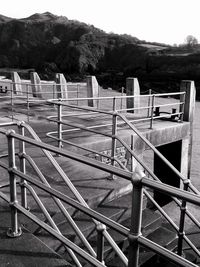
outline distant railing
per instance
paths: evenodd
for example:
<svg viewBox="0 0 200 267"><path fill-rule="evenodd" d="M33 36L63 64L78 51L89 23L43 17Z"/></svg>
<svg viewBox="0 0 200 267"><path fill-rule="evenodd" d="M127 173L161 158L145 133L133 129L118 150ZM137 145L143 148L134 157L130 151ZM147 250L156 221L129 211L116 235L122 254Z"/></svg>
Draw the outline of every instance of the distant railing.
<svg viewBox="0 0 200 267"><path fill-rule="evenodd" d="M141 231L143 192L148 196L146 188L150 188L168 195L175 199L180 199L185 205L185 207L181 206L181 211L186 212L186 203L189 202L200 207L200 196L162 183L159 181L154 181L146 177L142 170L138 167L132 172L123 170L111 165L107 165L77 154L41 142L30 126L23 123L18 123L19 130L19 134L12 130L0 129L0 134L7 137L8 147L8 165L0 160L0 166L8 172L10 180L10 198L4 193L0 191L0 197L9 203L11 210L11 227L7 234L16 237L21 234L20 226L18 223L18 211L25 215L65 245L73 261L76 266L82 266L80 260L76 257L74 253L78 254L82 258L94 266L106 266L104 262L104 237L108 240L126 266L131 267L137 267L139 263L139 246L145 247L168 260L181 266L198 266L185 259L182 255L183 250L181 246L183 239L188 243L199 257L200 254L198 250L186 236L184 232L184 218L181 212L180 221L180 228L174 224L161 207L157 206L162 213L174 227L178 234L178 255L144 237ZM51 153L53 153L86 164L130 181L133 185L132 200L131 228L129 229L93 210L89 208L85 202L58 165ZM87 242L83 241L88 251L87 252L73 243L60 232L44 205L41 201L34 188L40 189L50 194L63 212L67 217L66 210L63 210L63 202L86 214L96 222L96 229L98 233L97 244L97 256L91 247ZM25 144L27 144L42 149L45 154L77 197L78 201L73 199L50 187L33 160L26 155ZM127 260L116 244L108 234L106 230L106 226L114 230L128 238L129 242L129 255ZM48 223L43 222L27 208L27 201L23 198L27 198L26 189L28 189L46 217ZM25 160L31 163L40 181L27 174L25 166ZM17 176L21 179L20 185L22 190L22 204L19 204L17 196ZM139 163L148 171L148 169L130 148L129 150ZM27 129L34 139L24 136L24 130ZM16 163L16 156L18 153L20 160L20 166L17 170ZM184 184L190 186L191 184L188 179L184 179ZM16 147L15 139L19 141L19 146ZM17 154L17 147L19 147L19 151ZM34 185L33 189L30 184ZM155 175L151 175L155 178Z"/></svg>
<svg viewBox="0 0 200 267"><path fill-rule="evenodd" d="M112 100L112 111L108 110L98 109L92 107L78 106L72 105L68 103L72 100L70 99L67 101L61 100L57 101L53 100L49 100L48 102L57 107L57 115L47 117L48 120L57 124L57 131L47 133L47 136L57 141L60 148L65 144L76 147L80 149L100 156L106 158L110 160L113 166L116 162L121 168L126 169L126 166L120 162L116 156L116 146L117 142L123 143L117 139L119 138L118 132L118 128L123 125L124 127L128 127L132 132L132 124L141 122L150 121L149 128L152 129L153 125L153 121L157 119L169 119L178 122L182 122L183 120L184 101L183 100L185 93L180 93L163 94L159 94L158 97L175 96L181 96L181 100L174 103L170 103L157 105L154 105L157 95L142 95L141 97L149 97L153 99L152 106L141 107L140 110L144 111L146 109L151 111L150 115L143 116L133 115L127 120L125 114L127 115L130 113L121 113L121 110L117 110L117 100L125 99L130 98L134 98L135 96L100 97L98 99L103 101ZM64 136L68 133L81 130L92 133L100 135L111 139L111 154L110 156L103 153L84 146L70 141ZM110 121L103 124L98 124L86 126L81 125L73 122L73 118L78 116L79 118L92 114L96 115L94 116L100 115L110 117ZM162 114L160 111L156 110L158 107L165 108L173 107L178 105L179 112L167 113ZM70 120L66 120L69 116ZM82 98L77 100L82 101ZM110 134L108 131L109 126ZM104 128L106 131L103 131Z"/></svg>

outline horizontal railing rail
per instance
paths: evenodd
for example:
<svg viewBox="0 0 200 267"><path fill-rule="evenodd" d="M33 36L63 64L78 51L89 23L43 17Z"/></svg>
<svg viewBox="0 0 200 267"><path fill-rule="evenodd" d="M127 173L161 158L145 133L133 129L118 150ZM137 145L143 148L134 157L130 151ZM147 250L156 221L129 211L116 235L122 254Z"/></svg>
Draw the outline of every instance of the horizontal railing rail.
<svg viewBox="0 0 200 267"><path fill-rule="evenodd" d="M8 167L6 163L0 162L0 166L8 170L14 180L15 176L19 177L59 199L63 201L98 221L127 237L129 237L131 250L137 249L131 241L133 240L137 241L137 245L142 245L173 262L181 265L182 266L196 266L185 259L175 254L147 239L140 235L142 234L137 235L127 228L100 214L71 198L31 177L30 175L23 173L15 168ZM182 200L184 200L194 204L200 206L200 196L193 194L195 193L185 192L180 189L175 188L171 186L165 185L157 181L149 180L140 170L133 174L123 171L124 175L123 178L130 179L133 185L133 200L137 200L141 202L143 200L137 198L137 192L144 186L172 196L177 197ZM12 204L12 208L15 208L37 223L41 227L60 240L69 248L88 261L95 266L106 266L97 260L86 252L79 248L65 237L61 235L51 227L47 225L21 206L16 200ZM6 134L8 138L12 138L41 147L65 156L69 154L61 149L36 141L34 143L31 138L22 136L11 131L0 129L1 134ZM116 167L100 164L102 169L107 170L113 174L114 174L118 171ZM138 259L133 259L130 255L128 266L138 266L137 263ZM91 164L89 165L96 166L96 163L89 161L86 157L84 161ZM75 160L84 159L78 155L74 158L73 153L70 153ZM6 201L10 202L6 196L0 193L0 196ZM136 202L135 205L141 205L141 203ZM14 145L14 141L10 142Z"/></svg>

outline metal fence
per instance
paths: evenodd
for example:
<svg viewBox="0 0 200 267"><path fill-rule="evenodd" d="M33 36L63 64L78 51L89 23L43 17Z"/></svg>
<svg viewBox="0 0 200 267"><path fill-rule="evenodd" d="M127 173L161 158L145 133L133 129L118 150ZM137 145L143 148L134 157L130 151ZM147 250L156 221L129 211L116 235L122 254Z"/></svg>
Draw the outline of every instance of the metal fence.
<svg viewBox="0 0 200 267"><path fill-rule="evenodd" d="M8 145L8 165L1 160L0 165L3 169L7 170L10 178L10 198L2 192L0 192L0 197L9 203L11 210L11 229L7 232L11 236L17 236L21 234L20 226L18 223L18 210L37 224L46 231L64 244L75 266L82 266L82 261L76 256L78 255L92 265L97 266L106 266L104 260L104 237L115 251L126 266L133 267L138 266L139 254L139 247L142 246L171 261L182 266L197 266L182 257L182 247L184 239L197 255L200 256L200 252L188 238L184 230L185 216L189 216L195 224L199 227L200 223L186 208L187 202L200 206L200 194L191 183L189 179L184 178L164 157L163 159L177 174L183 182L185 186L183 190L166 185L161 183L155 175L144 164L130 148L126 146L129 151L145 170L150 173L153 180L146 177L142 170L138 167L132 172L111 165L107 165L80 155L41 142L31 127L23 123L18 123L19 133L16 133L12 130L0 129L0 134L6 136ZM91 209L88 206L56 161L52 155L52 153L80 162L130 181L133 185L132 198L132 204L131 227L129 229ZM149 240L142 235L141 227L142 215L142 199L144 194L154 202L159 210L177 232L178 239L178 247L177 254L170 251ZM65 182L70 188L74 195L76 200L69 197L51 187L34 162L26 152L25 148L28 144L41 149ZM85 249L79 247L62 234L51 217L47 209L40 199L35 188L38 188L52 196L56 204L70 223L81 240ZM97 254L96 254L75 223L64 207L63 203L66 203L91 217L96 225L97 237ZM171 196L180 207L180 222L178 226L174 223L164 211L147 192L146 188L150 188ZM107 231L108 227L127 237L129 241L129 255L127 259ZM29 210L27 208L27 189L40 207L45 216L47 223L43 221ZM30 164L36 173L39 180L29 174L26 173L26 161ZM21 188L21 205L17 195L17 178L21 179L19 184ZM159 153L145 138L141 136L146 143L153 149L155 153ZM121 115L125 121L136 133L140 135L134 127ZM19 156L20 164L18 169L16 166L16 157ZM25 136L25 131L28 131L29 137ZM187 192L189 188L196 193ZM116 140L123 142L118 136Z"/></svg>

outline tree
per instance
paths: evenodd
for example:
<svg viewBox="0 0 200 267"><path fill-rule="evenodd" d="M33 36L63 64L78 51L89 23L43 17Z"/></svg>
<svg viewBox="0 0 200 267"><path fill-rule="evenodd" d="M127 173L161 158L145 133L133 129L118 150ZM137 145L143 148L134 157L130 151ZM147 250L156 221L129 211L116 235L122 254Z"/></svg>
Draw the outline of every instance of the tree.
<svg viewBox="0 0 200 267"><path fill-rule="evenodd" d="M197 38L191 35L188 35L185 40L185 42L188 47L193 47L197 45L198 43L198 42Z"/></svg>

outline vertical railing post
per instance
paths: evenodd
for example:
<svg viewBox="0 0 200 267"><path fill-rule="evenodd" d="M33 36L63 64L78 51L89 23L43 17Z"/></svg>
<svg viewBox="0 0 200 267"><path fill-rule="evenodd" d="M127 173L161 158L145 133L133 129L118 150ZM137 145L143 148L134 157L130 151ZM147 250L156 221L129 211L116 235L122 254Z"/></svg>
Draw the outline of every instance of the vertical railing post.
<svg viewBox="0 0 200 267"><path fill-rule="evenodd" d="M131 224L129 238L129 252L128 263L128 267L138 267L139 261L139 249L138 238L141 234L141 227L142 215L143 195L143 190L141 181L144 175L139 173L141 172L135 172L134 174L133 172L132 183L133 187L132 196L132 201L131 220Z"/></svg>
<svg viewBox="0 0 200 267"><path fill-rule="evenodd" d="M132 154L131 155L131 172L135 171L134 170L135 160ZM135 150L134 149L134 137L135 136L131 135L131 151Z"/></svg>
<svg viewBox="0 0 200 267"><path fill-rule="evenodd" d="M77 84L77 107L79 103L78 99L79 97L79 84Z"/></svg>
<svg viewBox="0 0 200 267"><path fill-rule="evenodd" d="M155 96L153 93L152 97L151 108L151 114L150 125L150 129L152 129L153 123L154 109Z"/></svg>
<svg viewBox="0 0 200 267"><path fill-rule="evenodd" d="M182 200L182 203L180 209L181 210L180 215L179 229L178 234L178 239L177 254L180 256L182 256L183 251L183 247L184 233L185 235L184 230L185 221L186 209L187 209L186 206L187 204L185 200ZM187 179L183 181L184 185L183 189L186 191L188 190L189 182L189 180Z"/></svg>
<svg viewBox="0 0 200 267"><path fill-rule="evenodd" d="M122 111L123 107L123 101L124 91L124 87L122 87L121 90L121 97L120 108Z"/></svg>
<svg viewBox="0 0 200 267"><path fill-rule="evenodd" d="M114 166L115 164L116 145L116 141L117 127L117 121L116 104L116 99L114 96L113 101L113 107L112 124L112 134L111 151L111 165ZM109 178L111 180L115 179L114 178L114 176L112 173Z"/></svg>
<svg viewBox="0 0 200 267"><path fill-rule="evenodd" d="M57 121L58 129L58 148L62 148L62 102L61 104L62 100L60 99L59 98L59 103L57 104L58 108L58 116L57 114L58 118L58 123Z"/></svg>
<svg viewBox="0 0 200 267"><path fill-rule="evenodd" d="M10 83L11 93L11 107L12 117L12 121L13 119L14 105L13 99L13 95L14 91L13 93L14 88L13 83Z"/></svg>
<svg viewBox="0 0 200 267"><path fill-rule="evenodd" d="M9 170L10 190L10 198L11 218L11 227L8 229L7 234L10 237L16 237L21 235L21 229L18 225L18 215L17 210L14 205L18 202L17 199L17 193L16 178L14 173L13 170L16 169L15 158L15 146L14 137L11 135L15 132L13 130L9 130L6 135L7 135L8 145L8 158Z"/></svg>
<svg viewBox="0 0 200 267"><path fill-rule="evenodd" d="M100 223L98 223L96 227L97 231L97 260L98 260L103 263L104 263L104 237L103 233L106 229L106 226L104 224Z"/></svg>
<svg viewBox="0 0 200 267"><path fill-rule="evenodd" d="M180 105L179 112L181 113L180 116L180 122L183 122L184 114L185 99L186 95L185 93L184 93L180 95Z"/></svg>
<svg viewBox="0 0 200 267"><path fill-rule="evenodd" d="M149 118L150 114L150 109L151 111L150 107L151 99L152 89L149 89L148 103L147 117Z"/></svg>
<svg viewBox="0 0 200 267"><path fill-rule="evenodd" d="M20 167L20 171L25 174L26 174L26 163L24 155L25 155L25 142L20 140L19 141L19 151ZM21 190L21 202L22 206L26 209L28 209L27 198L27 191L26 186L27 182L23 179L21 179L21 184L20 182ZM20 122L18 125L18 130L20 135L24 136L25 130L23 124L23 122Z"/></svg>
<svg viewBox="0 0 200 267"><path fill-rule="evenodd" d="M28 122L29 120L29 91L28 84L26 84L26 88L27 98L27 112Z"/></svg>

